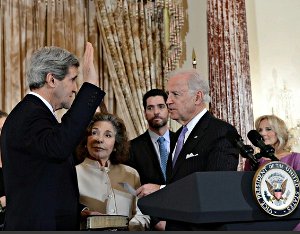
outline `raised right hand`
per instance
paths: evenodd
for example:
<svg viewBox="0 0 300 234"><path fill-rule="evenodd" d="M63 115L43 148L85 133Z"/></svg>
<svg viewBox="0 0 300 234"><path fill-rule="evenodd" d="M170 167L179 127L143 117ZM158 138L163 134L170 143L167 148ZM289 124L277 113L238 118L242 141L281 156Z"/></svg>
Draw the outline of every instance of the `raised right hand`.
<svg viewBox="0 0 300 234"><path fill-rule="evenodd" d="M93 60L94 58L94 50L92 44L89 42L87 42L85 51L84 55L83 68L83 82L88 82L97 86L99 86L99 82L97 73L96 72Z"/></svg>

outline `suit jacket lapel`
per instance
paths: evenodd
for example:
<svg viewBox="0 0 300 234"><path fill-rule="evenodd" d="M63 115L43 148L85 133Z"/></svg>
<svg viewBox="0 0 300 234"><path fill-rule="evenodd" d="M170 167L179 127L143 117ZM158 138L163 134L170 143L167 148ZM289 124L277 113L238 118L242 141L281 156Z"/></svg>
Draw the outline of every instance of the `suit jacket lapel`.
<svg viewBox="0 0 300 234"><path fill-rule="evenodd" d="M205 135L205 131L208 125L209 125L209 121L212 115L208 112L206 112L195 126L184 144L182 149L175 164L171 174L174 175L180 166L186 159L186 155L192 151L195 146L199 144L199 143ZM178 138L182 128L181 128L176 132L178 140Z"/></svg>

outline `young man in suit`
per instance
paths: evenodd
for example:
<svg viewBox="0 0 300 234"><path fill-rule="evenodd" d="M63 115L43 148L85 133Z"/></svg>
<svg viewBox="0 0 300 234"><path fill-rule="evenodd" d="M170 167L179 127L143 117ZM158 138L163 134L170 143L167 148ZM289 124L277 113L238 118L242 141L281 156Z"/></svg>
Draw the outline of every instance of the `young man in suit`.
<svg viewBox="0 0 300 234"><path fill-rule="evenodd" d="M31 92L24 97L10 113L3 127L1 137L1 149L3 164L4 182L7 201L4 230L79 230L79 197L75 164L74 150L81 139L97 108L104 97L105 93L98 88L98 79L93 62L93 48L91 44L87 43L84 56L83 71L83 84L78 93L76 81L78 74L79 61L73 54L61 48L55 47L45 47L38 50L32 55L27 72L27 79ZM61 108L70 109L63 117L60 124L57 120L53 112Z"/></svg>
<svg viewBox="0 0 300 234"><path fill-rule="evenodd" d="M174 133L170 131L167 124L169 115L166 103L167 95L162 89L152 89L143 96L144 115L148 123L148 129L147 131L130 142L130 159L128 164L137 170L140 176L142 186L137 191L137 196L142 197L160 189L161 185L166 185L166 165L170 150L170 143ZM152 217L151 224L157 230L164 230L165 226L165 221L160 221Z"/></svg>
<svg viewBox="0 0 300 234"><path fill-rule="evenodd" d="M236 171L238 163L238 151L226 138L226 133L230 131L237 131L234 127L228 123L214 117L206 108L206 103L210 101L209 92L209 88L208 81L197 72L195 68L190 70L178 70L170 74L166 89L168 95L167 104L171 118L183 125L176 133L176 140L171 143L171 153L167 168L167 184L175 182L195 172L208 171L225 171L229 170ZM166 230L212 230L217 227L216 225L208 226L204 226L174 221L167 221Z"/></svg>

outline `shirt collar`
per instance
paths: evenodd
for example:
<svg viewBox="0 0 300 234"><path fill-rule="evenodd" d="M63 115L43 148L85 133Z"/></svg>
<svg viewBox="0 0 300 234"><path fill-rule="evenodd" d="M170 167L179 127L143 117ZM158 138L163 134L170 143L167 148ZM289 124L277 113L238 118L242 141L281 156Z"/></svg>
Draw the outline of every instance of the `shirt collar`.
<svg viewBox="0 0 300 234"><path fill-rule="evenodd" d="M186 126L187 126L189 132L191 132L195 126L206 112L207 112L207 110L205 107L201 112L196 115Z"/></svg>
<svg viewBox="0 0 300 234"><path fill-rule="evenodd" d="M160 136L154 132L149 129L148 130L149 134L151 139L152 139L153 142L157 142L158 138L161 137L161 136ZM170 142L170 137L169 130L167 130L164 135L162 135L162 137L164 137L167 142Z"/></svg>
<svg viewBox="0 0 300 234"><path fill-rule="evenodd" d="M83 163L90 166L91 167L99 169L102 171L104 171L109 172L110 170L111 164L109 159L107 162L107 166L101 166L101 163L100 165L99 161L91 159L87 157L86 157Z"/></svg>
<svg viewBox="0 0 300 234"><path fill-rule="evenodd" d="M54 113L53 109L50 103L44 98L40 95L36 93L31 91L29 94L33 95L39 98L48 108L51 112L56 117Z"/></svg>

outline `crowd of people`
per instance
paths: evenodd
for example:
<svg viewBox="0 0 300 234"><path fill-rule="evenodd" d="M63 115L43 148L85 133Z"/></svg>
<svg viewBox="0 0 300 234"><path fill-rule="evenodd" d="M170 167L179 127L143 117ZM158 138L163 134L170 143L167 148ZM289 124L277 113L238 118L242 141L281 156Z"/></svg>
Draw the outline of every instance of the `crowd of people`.
<svg viewBox="0 0 300 234"><path fill-rule="evenodd" d="M179 69L169 74L166 90L154 89L147 91L143 97L144 116L149 125L147 131L129 142L124 121L114 114L96 112L106 93L98 87L98 80L93 61L93 46L87 42L83 63L83 84L79 90L76 84L80 65L77 57L66 50L58 47L45 47L38 50L32 55L27 72L27 81L31 92L8 114L0 111L1 137L0 184L0 220L5 230L80 230L80 223L89 216L102 215L121 215L129 218L128 230L215 230L215 225L204 226L199 224L170 220L165 220L142 213L137 204L137 199L148 195L195 172L218 171L237 171L239 151L225 136L230 132L238 132L232 125L213 116L206 107L210 100L208 80L194 69L187 70ZM263 115L256 120L255 127L267 145L274 147L276 156L279 160L288 164L296 170L300 170L300 155L288 148L288 131L284 121L274 115ZM169 117L182 125L177 132L170 131L168 125ZM55 111L63 108L68 110L60 122L56 119ZM250 162L246 159L244 171L251 170ZM263 166L270 159L260 158L258 163Z"/></svg>

